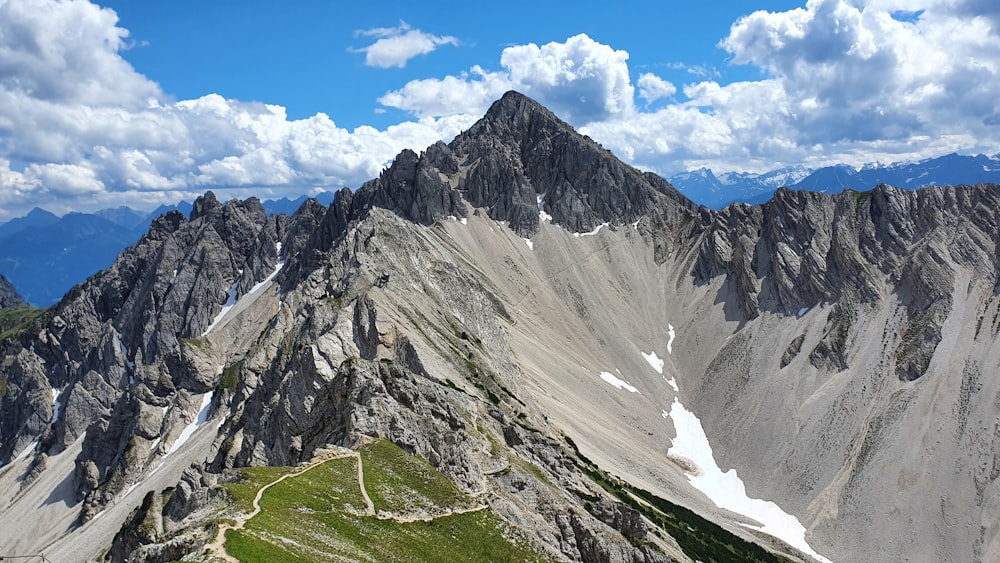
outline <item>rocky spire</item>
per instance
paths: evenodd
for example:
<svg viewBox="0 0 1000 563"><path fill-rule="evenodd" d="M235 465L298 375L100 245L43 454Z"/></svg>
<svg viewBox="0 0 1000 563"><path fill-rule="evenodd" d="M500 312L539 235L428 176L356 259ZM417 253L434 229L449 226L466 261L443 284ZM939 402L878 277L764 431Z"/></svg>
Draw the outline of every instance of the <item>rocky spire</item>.
<svg viewBox="0 0 1000 563"><path fill-rule="evenodd" d="M373 206L387 208L412 221L427 225L448 216L463 217L467 214L465 201L477 208L487 208L490 218L508 222L511 228L522 236L532 236L539 228L540 216L549 215L554 223L575 232L589 231L602 224L621 224L635 221L656 209L692 214L696 207L664 180L652 174L645 174L623 163L588 137L579 133L535 101L513 90L494 103L485 116L448 145L438 142L420 155L407 149L376 179L364 185L351 205L358 212Z"/></svg>
<svg viewBox="0 0 1000 563"><path fill-rule="evenodd" d="M575 232L588 231L604 223L619 224L635 221L658 207L692 212L695 206L660 178L650 177L623 163L593 140L579 133L535 101L513 90L495 102L484 117L452 142L449 147L468 170L459 188L474 207L487 207L492 218L509 222L512 228L526 237L537 231L542 210L552 218L552 222Z"/></svg>

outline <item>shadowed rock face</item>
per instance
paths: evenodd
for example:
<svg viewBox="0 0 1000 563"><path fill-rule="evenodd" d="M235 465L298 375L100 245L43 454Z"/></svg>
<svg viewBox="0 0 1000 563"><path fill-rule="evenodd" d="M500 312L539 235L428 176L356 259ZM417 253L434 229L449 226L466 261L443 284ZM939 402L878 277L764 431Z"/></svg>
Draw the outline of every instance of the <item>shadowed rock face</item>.
<svg viewBox="0 0 1000 563"><path fill-rule="evenodd" d="M22 299L13 286L6 278L0 275L0 308L22 307L28 304Z"/></svg>
<svg viewBox="0 0 1000 563"><path fill-rule="evenodd" d="M574 232L587 232L604 223L619 225L633 222L659 208L661 212L680 213L693 211L695 206L662 179L627 166L590 139L581 135L536 102L516 92L508 92L489 109L486 116L448 145L438 142L420 155L404 150L381 176L362 187L356 199L362 207L376 206L389 209L412 221L427 225L450 216L463 217L467 216L466 202L473 207L486 209L491 218L508 223L511 229L527 238L538 231L540 210L552 216L552 222Z"/></svg>
<svg viewBox="0 0 1000 563"><path fill-rule="evenodd" d="M490 218L508 222L513 230L523 236L532 236L538 229L539 210L551 214L553 223L573 232L587 232L604 223L619 225L632 222L648 214L656 207L692 210L694 206L664 181L645 175L623 163L590 139L580 135L550 112L532 100L515 92L510 92L492 105L485 117L451 143L450 149L469 170L459 187L473 206L489 208Z"/></svg>
<svg viewBox="0 0 1000 563"><path fill-rule="evenodd" d="M213 485L227 468L249 465L294 465L326 445L356 445L371 437L385 437L423 457L470 493L490 486L493 510L538 542L550 557L576 560L658 561L685 555L654 536L637 512L607 496L577 465L562 436L570 435L602 468L726 523L732 521L693 490L666 450L676 431L663 414L676 397L699 415L723 468L735 467L757 497L775 500L809 527L817 550L835 560L872 560L878 537L909 537L888 558L905 560L926 552L980 560L1000 543L1000 531L987 521L997 500L993 425L1000 386L984 375L997 366L1000 187L987 185L822 194L781 190L764 206L734 205L718 212L696 207L660 178L625 165L533 101L512 91L494 104L485 117L450 143L402 153L381 175L356 191L340 190L328 208L310 199L291 217L267 215L257 200L219 202L211 192L195 202L190 217L167 213L107 271L72 290L54 310L42 330L8 346L0 365L7 382L0 404L0 459L7 461L37 439L40 451L54 457L86 432L72 479L85 520L143 478L199 410L197 396L214 391L213 411L225 417L209 457L187 472L170 499L152 498L136 510L114 549L122 557L140 546L149 559L176 558L200 545L183 520L222 500ZM652 349L682 390L676 394L640 357ZM596 374L614 370L638 390L634 395L605 386ZM225 325L204 336L232 292L240 306ZM925 459L953 458L953 478ZM678 329L672 353L664 349L667 325ZM256 285L274 272L280 261L276 287ZM954 519L978 523L955 531Z"/></svg>

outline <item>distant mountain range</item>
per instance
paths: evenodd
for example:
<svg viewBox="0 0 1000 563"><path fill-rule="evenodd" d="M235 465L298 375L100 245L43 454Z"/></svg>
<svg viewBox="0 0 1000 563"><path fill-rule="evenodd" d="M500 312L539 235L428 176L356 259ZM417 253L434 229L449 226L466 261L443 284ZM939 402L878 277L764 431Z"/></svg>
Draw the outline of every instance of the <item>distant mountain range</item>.
<svg viewBox="0 0 1000 563"><path fill-rule="evenodd" d="M24 216L0 224L0 275L6 276L24 299L34 306L48 306L54 304L71 288L96 272L109 266L120 252L140 238L155 218L171 210L177 210L188 217L193 204L183 201L175 205L163 205L148 214L123 206L90 213L72 213L61 217L37 207ZM1000 183L1000 156L951 154L914 163L871 164L858 168L842 164L816 169L801 166L782 168L759 174L740 172L715 173L705 168L674 175L667 180L693 202L719 210L733 202L760 203L768 201L779 187L818 192L837 193L846 188L865 191L883 183L901 188L916 189L931 185L975 184L982 182ZM292 199L265 200L261 203L268 214L293 214L309 196L327 207L335 196L330 191Z"/></svg>
<svg viewBox="0 0 1000 563"><path fill-rule="evenodd" d="M40 208L33 209L26 215L0 224L0 275L5 276L27 302L36 307L45 307L55 304L74 286L100 270L107 268L121 252L147 232L153 220L169 211L176 210L188 217L192 209L192 203L183 201L175 205L163 205L148 213L125 206L100 210L92 213L70 213L62 217ZM304 195L294 200L285 198L261 202L269 214L292 214L308 198ZM324 192L314 195L325 206L333 200L333 193Z"/></svg>
<svg viewBox="0 0 1000 563"><path fill-rule="evenodd" d="M704 168L675 175L668 179L678 190L696 202L711 208L720 209L733 202L762 203L768 200L778 188L783 186L795 190L836 193L846 188L867 191L882 183L905 189L916 189L932 185L976 184L982 182L1000 183L1000 156L948 154L940 157L914 162L888 164L874 163L858 168L841 164L812 170L802 167L783 168L759 174L729 172L716 175L712 170Z"/></svg>

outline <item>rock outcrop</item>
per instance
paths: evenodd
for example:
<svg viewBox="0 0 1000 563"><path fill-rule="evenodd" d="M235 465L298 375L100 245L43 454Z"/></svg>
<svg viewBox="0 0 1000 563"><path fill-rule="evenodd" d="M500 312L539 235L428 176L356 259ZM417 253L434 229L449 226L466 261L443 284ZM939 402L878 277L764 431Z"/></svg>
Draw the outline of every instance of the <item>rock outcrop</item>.
<svg viewBox="0 0 1000 563"><path fill-rule="evenodd" d="M16 307L22 307L28 304L23 300L14 287L4 276L0 275L0 309Z"/></svg>

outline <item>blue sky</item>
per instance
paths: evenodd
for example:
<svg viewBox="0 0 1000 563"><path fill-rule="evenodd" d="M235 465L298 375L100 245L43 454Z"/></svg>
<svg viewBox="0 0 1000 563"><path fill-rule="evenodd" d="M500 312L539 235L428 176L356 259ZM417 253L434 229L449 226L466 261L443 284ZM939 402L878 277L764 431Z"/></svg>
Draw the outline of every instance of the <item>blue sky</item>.
<svg viewBox="0 0 1000 563"><path fill-rule="evenodd" d="M488 7L462 2L348 2L174 1L0 0L0 222L39 205L60 213L126 204L143 209L192 197L211 188L222 197L281 197L360 184L373 176L403 148L421 149L438 139L448 140L473 123L502 92L515 88L535 98L629 163L665 175L706 165L718 171L762 171L782 166L914 160L951 152L996 154L1000 147L1000 4L992 0L811 0L807 2L510 2Z"/></svg>
<svg viewBox="0 0 1000 563"><path fill-rule="evenodd" d="M756 9L782 10L796 7L800 2L715 2L710 11L690 2L614 2L568 2L506 1L500 9L478 9L467 2L379 2L374 10L370 2L305 2L231 1L217 2L125 0L102 3L115 10L137 46L121 53L138 71L158 82L164 90L181 99L195 98L211 91L235 99L282 104L292 119L300 119L324 111L346 128L369 124L381 128L408 118L403 111L375 114L379 96L415 79L461 73L477 65L497 71L501 50L515 44L560 42L580 33L629 53L629 67L636 73L654 71L677 84L693 80L690 72L672 66L682 64L717 71L729 80L760 76L759 70L743 65L727 65L725 52L717 46L733 22ZM358 31L399 26L401 21L425 33L456 38L457 43L409 60L404 68L366 67L364 54L350 52L373 42Z"/></svg>

